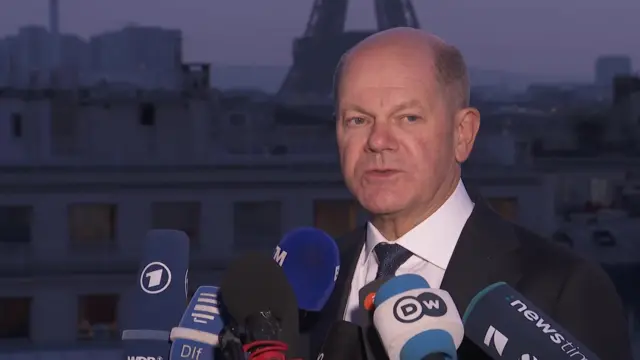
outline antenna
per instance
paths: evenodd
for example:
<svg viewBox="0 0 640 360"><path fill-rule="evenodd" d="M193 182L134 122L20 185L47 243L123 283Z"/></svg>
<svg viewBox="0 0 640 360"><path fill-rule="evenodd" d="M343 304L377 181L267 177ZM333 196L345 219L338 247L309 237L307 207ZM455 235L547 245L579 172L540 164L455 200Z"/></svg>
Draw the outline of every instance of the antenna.
<svg viewBox="0 0 640 360"><path fill-rule="evenodd" d="M52 88L57 88L59 84L59 73L61 65L61 47L59 23L59 0L49 0L49 28L51 41L50 48L51 66L49 70L49 80Z"/></svg>
<svg viewBox="0 0 640 360"><path fill-rule="evenodd" d="M60 64L60 40L59 17L59 0L49 0L49 29L52 39L51 50L52 64L54 69L58 68Z"/></svg>

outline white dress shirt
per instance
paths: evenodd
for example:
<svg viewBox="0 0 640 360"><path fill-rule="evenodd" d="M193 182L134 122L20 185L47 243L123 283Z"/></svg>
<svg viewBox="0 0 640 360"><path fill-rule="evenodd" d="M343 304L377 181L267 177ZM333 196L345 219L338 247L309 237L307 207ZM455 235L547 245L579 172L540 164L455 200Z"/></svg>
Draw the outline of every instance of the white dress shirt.
<svg viewBox="0 0 640 360"><path fill-rule="evenodd" d="M463 228L472 212L474 205L460 179L454 192L436 212L394 242L409 250L414 254L397 270L396 275L411 273L415 273L424 277L432 288L439 288L441 284L446 269ZM360 254L353 278L344 316L344 320L364 325L361 317L363 312L359 311L359 290L365 285L374 280L378 267L378 261L373 250L378 243L389 242L372 224L368 223L365 244Z"/></svg>

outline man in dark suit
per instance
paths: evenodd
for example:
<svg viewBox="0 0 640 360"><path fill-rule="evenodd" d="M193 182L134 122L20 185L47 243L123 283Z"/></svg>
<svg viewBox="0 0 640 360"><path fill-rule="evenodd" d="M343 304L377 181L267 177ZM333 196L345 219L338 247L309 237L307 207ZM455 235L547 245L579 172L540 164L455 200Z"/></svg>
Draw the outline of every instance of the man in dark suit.
<svg viewBox="0 0 640 360"><path fill-rule="evenodd" d="M604 360L627 360L631 358L630 341L621 303L611 282L601 268L582 259L571 252L501 218L480 199L471 199L462 183L460 165L469 157L480 123L480 113L469 105L469 79L464 59L458 50L434 36L416 29L396 28L370 36L344 55L336 73L336 130L343 175L349 189L372 217L367 225L338 240L341 253L341 269L334 292L311 333L311 352L316 355L331 323L342 319L363 324L358 311L358 290L376 277L410 273L420 274L434 287L448 290L462 314L475 294L493 282L506 281L554 319ZM461 360L489 359L478 347L465 339L459 350ZM375 337L367 337L369 353L377 359L385 359L386 355Z"/></svg>

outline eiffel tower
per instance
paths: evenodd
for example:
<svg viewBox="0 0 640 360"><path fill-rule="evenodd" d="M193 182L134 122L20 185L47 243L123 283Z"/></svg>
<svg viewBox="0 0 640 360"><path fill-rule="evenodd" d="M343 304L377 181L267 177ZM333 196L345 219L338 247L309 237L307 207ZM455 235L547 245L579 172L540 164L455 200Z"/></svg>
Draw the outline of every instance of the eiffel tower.
<svg viewBox="0 0 640 360"><path fill-rule="evenodd" d="M345 32L345 28L348 0L314 0L313 10L309 19L303 36L295 39L293 45L293 63L278 93L281 99L292 98L325 101L330 99L332 91L332 79L335 68L342 54L359 42L377 31L353 31ZM396 27L407 27L420 28L411 0L373 0L374 4L378 31Z"/></svg>

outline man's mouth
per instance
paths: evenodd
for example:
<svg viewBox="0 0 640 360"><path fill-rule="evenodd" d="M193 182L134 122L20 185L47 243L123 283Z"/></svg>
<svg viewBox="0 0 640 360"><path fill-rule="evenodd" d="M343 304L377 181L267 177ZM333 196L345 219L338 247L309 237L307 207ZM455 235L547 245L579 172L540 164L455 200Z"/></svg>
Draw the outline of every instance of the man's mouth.
<svg viewBox="0 0 640 360"><path fill-rule="evenodd" d="M399 170L391 169L372 169L374 170L369 170L365 172L365 176L369 177L380 178L389 177L397 174L401 172Z"/></svg>

